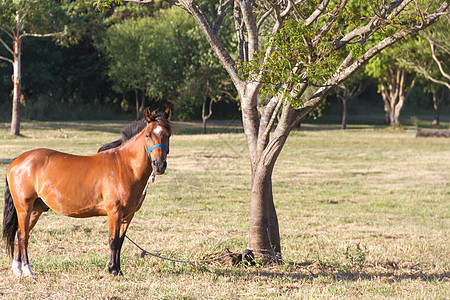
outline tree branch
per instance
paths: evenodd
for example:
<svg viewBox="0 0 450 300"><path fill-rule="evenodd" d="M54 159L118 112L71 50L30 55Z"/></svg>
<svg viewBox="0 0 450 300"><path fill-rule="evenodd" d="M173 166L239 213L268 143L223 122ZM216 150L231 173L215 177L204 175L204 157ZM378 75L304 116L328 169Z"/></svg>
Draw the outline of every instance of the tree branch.
<svg viewBox="0 0 450 300"><path fill-rule="evenodd" d="M145 4L153 3L155 1L153 0L122 0L125 2L131 2ZM178 1L165 0L168 2L172 4L176 4L174 3ZM98 1L98 3L100 2L102 1Z"/></svg>
<svg viewBox="0 0 450 300"><path fill-rule="evenodd" d="M304 1L297 1L297 3L296 4L293 0L289 0L288 6L286 8L282 13L281 11L281 16L284 17L288 15L288 14L292 9L293 8L298 15L299 15L302 20L306 20L306 18L299 10L297 6L298 2L299 3Z"/></svg>
<svg viewBox="0 0 450 300"><path fill-rule="evenodd" d="M254 58L257 53L258 49L258 28L255 20L253 16L253 1L247 0L238 0L240 4L240 8L242 13L242 17L247 30L248 42L248 60L250 61Z"/></svg>
<svg viewBox="0 0 450 300"><path fill-rule="evenodd" d="M206 112L206 102L207 100L204 101L202 105L202 118L204 121L209 119L212 115L212 105L213 101L214 100L210 99L209 106L208 114L204 113Z"/></svg>
<svg viewBox="0 0 450 300"><path fill-rule="evenodd" d="M66 31L62 31L64 32L59 32L43 34L31 33L26 33L22 34L19 38L28 37L48 37L61 36L66 34Z"/></svg>
<svg viewBox="0 0 450 300"><path fill-rule="evenodd" d="M333 46L335 50L340 48L348 43L355 38L359 36L362 41L368 38L376 29L382 22L384 16L389 13L401 4L405 5L409 4L412 0L398 0L392 2L381 10L380 16L376 16L371 19L368 24L359 28L355 28L355 29L348 33L338 41L334 42Z"/></svg>
<svg viewBox="0 0 450 300"><path fill-rule="evenodd" d="M12 64L14 64L14 61L8 58L1 56L0 55L0 60L2 60L8 62Z"/></svg>
<svg viewBox="0 0 450 300"><path fill-rule="evenodd" d="M432 77L426 69L421 66L415 65L414 63L406 61L405 59L401 58L397 59L402 62L407 67L411 69L412 69L426 78L431 81L438 84L446 86L450 91L450 83L440 80L437 79Z"/></svg>
<svg viewBox="0 0 450 300"><path fill-rule="evenodd" d="M323 0L319 6L305 21L304 25L307 26L311 25L323 12L325 10L329 3L329 0Z"/></svg>
<svg viewBox="0 0 450 300"><path fill-rule="evenodd" d="M442 76L449 80L450 80L450 75L449 75L444 71L441 63L438 59L435 52L434 46L434 42L426 35L425 36L429 43L431 51L431 54L433 59L437 65Z"/></svg>
<svg viewBox="0 0 450 300"><path fill-rule="evenodd" d="M244 28L241 16L241 12L238 0L234 2L233 12L233 16L235 23L235 27L237 38L238 45L239 59L242 61L246 61L248 60L247 53L247 48L246 43L244 37Z"/></svg>
<svg viewBox="0 0 450 300"><path fill-rule="evenodd" d="M9 28L5 28L5 27L0 25L0 30L10 37L12 40L13 38L13 34L11 33L11 29Z"/></svg>
<svg viewBox="0 0 450 300"><path fill-rule="evenodd" d="M5 47L7 51L11 53L13 56L14 54L14 52L13 51L1 37L0 39L0 43Z"/></svg>
<svg viewBox="0 0 450 300"><path fill-rule="evenodd" d="M242 86L243 82L240 77L235 67L235 63L234 61L220 41L214 31L205 15L203 13L193 1L185 0L180 0L179 4L194 17L205 35L211 47L219 59L221 63L229 75L236 87Z"/></svg>
<svg viewBox="0 0 450 300"><path fill-rule="evenodd" d="M319 31L317 35L314 38L312 42L314 48L316 48L320 41L328 32L331 28L335 22L337 14L338 14L339 10L345 7L348 1L349 0L344 0L346 1L342 1L340 5L333 12L326 22Z"/></svg>
<svg viewBox="0 0 450 300"><path fill-rule="evenodd" d="M399 13L404 10L404 8L413 0L402 0L396 2L401 2L395 9L387 18L389 20L391 20L397 16L398 16ZM390 11L388 6L385 12L383 9L383 18L385 13L389 13Z"/></svg>
<svg viewBox="0 0 450 300"><path fill-rule="evenodd" d="M258 155L260 155L266 146L267 142L268 142L269 134L272 129L279 112L282 106L283 102L282 98L274 96L266 107L262 116L261 117L258 138L259 141L257 149Z"/></svg>
<svg viewBox="0 0 450 300"><path fill-rule="evenodd" d="M274 8L272 8L268 10L260 19L257 23L257 26L258 32L261 26L267 18L268 17L269 17L271 13L272 15L273 9Z"/></svg>
<svg viewBox="0 0 450 300"><path fill-rule="evenodd" d="M369 61L373 57L381 51L412 33L417 32L431 25L437 21L442 12L447 10L449 7L449 3L443 3L434 13L425 17L425 22L419 25L412 26L408 28L405 28L384 39L365 52L362 56L355 60L348 58L352 54L350 53L345 60L352 63L347 67L340 66L335 74L330 79L326 81L325 86L318 89L314 95L309 98L299 110L297 110L297 114L294 121L291 125L291 129L295 126L320 104L334 87L350 77L355 72L363 65Z"/></svg>
<svg viewBox="0 0 450 300"><path fill-rule="evenodd" d="M226 0L223 4L221 0L217 11L217 16L213 26L213 30L215 34L218 34L221 24L222 25L224 18L224 13L227 8L233 1L234 0Z"/></svg>

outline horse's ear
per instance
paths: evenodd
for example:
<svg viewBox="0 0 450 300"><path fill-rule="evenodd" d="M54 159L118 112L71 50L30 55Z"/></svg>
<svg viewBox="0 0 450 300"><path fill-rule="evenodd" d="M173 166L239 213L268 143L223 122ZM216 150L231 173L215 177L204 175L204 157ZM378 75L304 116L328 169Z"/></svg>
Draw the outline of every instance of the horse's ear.
<svg viewBox="0 0 450 300"><path fill-rule="evenodd" d="M164 117L166 120L170 120L171 116L171 112L172 114L170 107L166 107L165 111L164 112Z"/></svg>
<svg viewBox="0 0 450 300"><path fill-rule="evenodd" d="M153 121L153 118L154 116L157 112L157 110L151 111L149 107L147 107L144 113L144 115L146 122L151 123L149 122Z"/></svg>

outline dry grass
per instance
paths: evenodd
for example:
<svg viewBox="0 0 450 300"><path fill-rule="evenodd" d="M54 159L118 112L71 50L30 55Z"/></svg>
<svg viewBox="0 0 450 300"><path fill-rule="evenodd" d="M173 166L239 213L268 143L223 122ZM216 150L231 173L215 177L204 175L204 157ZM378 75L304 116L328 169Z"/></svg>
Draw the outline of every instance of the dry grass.
<svg viewBox="0 0 450 300"><path fill-rule="evenodd" d="M106 218L72 219L49 212L43 216L31 234L30 255L35 277L18 279L9 274L10 261L4 249L0 249L0 294L7 299L86 299L170 299L174 298L249 299L275 298L338 299L356 298L365 299L448 299L450 294L449 256L450 141L446 139L416 139L413 132L394 132L389 129L365 126L359 129L342 131L332 126L322 131L320 126L304 125L302 131L292 133L277 163L273 183L282 239L284 265L268 267L241 267L230 269L219 264L199 265L176 264L149 257L139 258L140 251L126 241L122 252L123 278L109 276L106 266L108 258ZM246 248L249 201L249 167L245 138L241 133L216 133L211 135L175 134L172 139L167 173L151 185L142 209L136 214L128 234L147 250L178 258L202 259L217 255L225 246L236 252ZM7 124L0 124L0 177L4 178L6 167L14 157L31 148L48 147L78 154L93 154L101 143L116 139L124 123L56 123L35 122L24 124L23 137L13 139L7 135ZM198 133L198 124L177 123L177 133ZM0 193L4 191L3 179L0 183Z"/></svg>

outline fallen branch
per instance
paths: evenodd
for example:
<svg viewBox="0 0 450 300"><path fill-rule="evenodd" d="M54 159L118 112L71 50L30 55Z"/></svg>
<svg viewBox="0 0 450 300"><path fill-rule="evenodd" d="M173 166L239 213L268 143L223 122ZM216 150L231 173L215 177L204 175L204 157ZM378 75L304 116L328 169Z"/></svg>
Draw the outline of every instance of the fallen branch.
<svg viewBox="0 0 450 300"><path fill-rule="evenodd" d="M418 129L416 135L416 137L443 137L450 138L450 129L448 130L434 130L422 129Z"/></svg>

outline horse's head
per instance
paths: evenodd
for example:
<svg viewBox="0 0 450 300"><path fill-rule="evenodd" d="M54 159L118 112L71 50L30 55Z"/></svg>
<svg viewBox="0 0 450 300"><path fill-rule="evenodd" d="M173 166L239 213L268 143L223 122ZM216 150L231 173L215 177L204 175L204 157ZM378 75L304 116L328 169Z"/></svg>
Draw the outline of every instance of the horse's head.
<svg viewBox="0 0 450 300"><path fill-rule="evenodd" d="M167 164L166 159L169 152L169 139L171 135L171 130L169 122L171 114L170 108L168 108L162 113L158 113L156 110L151 112L149 108L147 108L144 113L147 124L145 131L145 148L151 163L153 171L158 175L164 174Z"/></svg>

